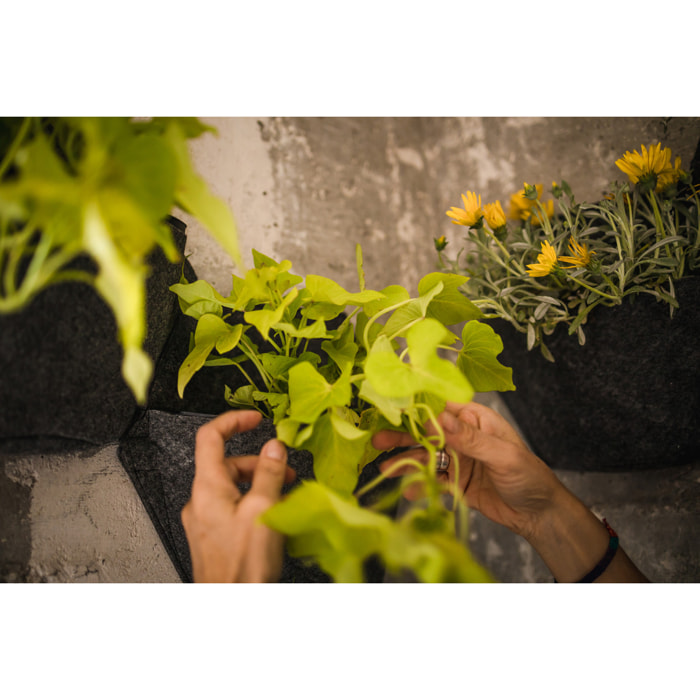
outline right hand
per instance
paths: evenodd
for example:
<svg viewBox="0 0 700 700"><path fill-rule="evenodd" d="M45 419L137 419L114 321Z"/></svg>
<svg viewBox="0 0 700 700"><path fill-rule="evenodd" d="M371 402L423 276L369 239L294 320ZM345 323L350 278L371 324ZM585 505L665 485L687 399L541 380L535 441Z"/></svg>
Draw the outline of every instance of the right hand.
<svg viewBox="0 0 700 700"><path fill-rule="evenodd" d="M449 403L437 419L445 434L446 449L452 457L447 478L455 480L455 459L459 459L459 485L469 506L493 521L505 526L530 542L558 581L578 581L600 561L608 546L609 534L606 528L577 497L568 491L544 462L533 454L506 420L489 408L475 403L465 404ZM597 582L639 582L647 580L620 547L612 561ZM378 449L413 445L413 438L405 433L383 431L376 435L373 442ZM379 468L384 471L399 459L406 457L406 453L383 463ZM426 460L426 452L422 448L412 456Z"/></svg>
<svg viewBox="0 0 700 700"><path fill-rule="evenodd" d="M558 492L565 489L547 465L532 453L508 422L495 411L476 403L462 404L448 402L445 410L437 419L445 433L446 448L452 459L448 474L450 481L455 479L455 459L459 460L459 486L468 505L492 520L527 538L535 531L538 521L553 503ZM391 431L382 431L376 435L373 442L379 450L415 444L410 435ZM383 463L379 469L385 471L406 453ZM419 449L410 456L426 460L425 450ZM407 473L411 469L407 468L396 473Z"/></svg>

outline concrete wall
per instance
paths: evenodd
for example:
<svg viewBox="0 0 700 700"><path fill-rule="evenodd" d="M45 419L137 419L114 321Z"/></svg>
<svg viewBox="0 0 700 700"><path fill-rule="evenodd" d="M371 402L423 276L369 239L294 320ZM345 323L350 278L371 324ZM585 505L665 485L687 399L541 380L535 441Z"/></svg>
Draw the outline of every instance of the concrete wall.
<svg viewBox="0 0 700 700"><path fill-rule="evenodd" d="M249 249L256 248L276 259L289 258L298 274L314 273L329 276L346 286L356 283L355 244L363 245L367 285L378 289L397 281L409 288L436 265L432 238L445 234L458 246L460 231L444 214L452 205L461 205L460 193L469 189L481 193L484 202L500 199L506 208L509 196L528 182L569 181L579 199L597 199L613 178L626 179L613 162L627 150L639 149L641 143L663 142L689 166L700 132L698 118L597 118L217 118L205 120L219 129L219 136L205 135L194 145L197 164L216 192L229 202L238 220L243 250L250 265ZM189 248L195 268L226 294L230 289L230 264L196 223L189 222Z"/></svg>
<svg viewBox="0 0 700 700"><path fill-rule="evenodd" d="M458 249L459 229L451 224L444 211L460 202L460 193L470 188L481 193L485 202L500 198L503 203L524 183L566 179L580 198L595 198L618 173L613 161L625 151L660 140L689 166L700 132L699 118L580 118L543 119L491 118L218 118L205 120L219 128L219 136L205 135L192 148L200 173L231 206L239 224L242 250L249 265L251 247L277 259L291 259L298 274L314 273L329 276L350 289L356 289L355 243L363 245L367 285L375 289L397 282L413 290L421 276L435 268L433 238L445 234ZM120 467L114 445L55 453L31 445L20 453L0 450L0 580L53 581L173 581L178 579L130 482ZM230 263L205 231L183 214L188 225L188 253L198 275L211 281L223 294L230 291ZM480 551L497 553L499 570L510 569L515 580L539 580L543 572L531 568L531 556L497 540L500 535L482 530ZM681 563L647 572L663 580L674 580ZM504 564L502 552L515 551ZM688 515L697 521L697 508Z"/></svg>

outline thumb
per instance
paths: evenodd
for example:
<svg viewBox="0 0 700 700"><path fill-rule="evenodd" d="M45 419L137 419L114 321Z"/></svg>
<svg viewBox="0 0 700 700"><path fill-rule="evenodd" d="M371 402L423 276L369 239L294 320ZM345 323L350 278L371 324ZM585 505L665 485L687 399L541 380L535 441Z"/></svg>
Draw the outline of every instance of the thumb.
<svg viewBox="0 0 700 700"><path fill-rule="evenodd" d="M263 446L254 471L251 487L251 492L274 500L278 500L287 472L287 453L284 444L276 439L271 439Z"/></svg>

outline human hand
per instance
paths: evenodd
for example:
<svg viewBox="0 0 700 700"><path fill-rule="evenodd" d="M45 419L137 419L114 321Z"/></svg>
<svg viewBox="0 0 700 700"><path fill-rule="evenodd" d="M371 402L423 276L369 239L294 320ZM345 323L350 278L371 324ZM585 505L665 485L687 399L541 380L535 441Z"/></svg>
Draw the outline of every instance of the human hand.
<svg viewBox="0 0 700 700"><path fill-rule="evenodd" d="M293 481L296 473L286 464L286 449L282 443L274 439L265 444L259 456L226 457L224 453L225 442L235 434L255 428L263 417L255 411L230 411L220 415L200 428L197 434L195 452L195 472L190 499L183 509L181 517L190 548L194 581L199 582L269 582L278 580L281 571L283 547L283 536L257 522L257 517L279 500L283 483ZM244 497L235 483L252 481L251 489Z"/></svg>
<svg viewBox="0 0 700 700"><path fill-rule="evenodd" d="M451 458L447 478L454 483L457 472L455 462L459 464L459 486L469 507L476 509L488 518L507 527L530 542L558 581L578 581L600 561L608 546L610 536L606 528L577 497L568 491L546 464L532 453L507 421L494 411L477 403L463 404L449 403L437 420L444 431L447 451ZM618 548L613 560L596 580L602 582L639 582L647 580L622 549ZM410 435L384 430L375 436L373 442L378 450L415 444ZM385 471L408 453L404 454L382 463L380 470ZM428 456L423 448L407 454L424 461ZM428 426L428 433L436 433L434 426ZM408 467L395 473L405 473L412 470Z"/></svg>
<svg viewBox="0 0 700 700"><path fill-rule="evenodd" d="M551 505L563 486L543 461L533 454L506 420L488 407L476 403L462 404L448 402L445 410L437 419L445 434L446 449L451 458L447 478L454 483L457 471L455 461L459 464L458 486L469 506L479 511L488 518L527 538L535 531L538 521ZM373 444L378 449L390 449L394 447L415 445L415 442L409 434L383 430L374 437ZM400 459L410 456L425 462L427 456L426 451L421 448L386 461L379 467L384 472ZM415 498L418 494L414 489L407 497ZM395 473L406 473L412 470L407 467ZM434 427L428 426L428 433L436 433Z"/></svg>

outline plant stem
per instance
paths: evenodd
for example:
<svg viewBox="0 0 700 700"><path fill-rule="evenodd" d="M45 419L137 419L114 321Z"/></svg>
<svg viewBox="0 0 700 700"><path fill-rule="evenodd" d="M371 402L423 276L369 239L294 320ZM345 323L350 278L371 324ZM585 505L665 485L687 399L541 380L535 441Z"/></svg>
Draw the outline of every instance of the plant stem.
<svg viewBox="0 0 700 700"><path fill-rule="evenodd" d="M569 278L583 287L594 293L611 300L617 303L620 303L620 298L612 296L594 288L576 278L571 276Z"/></svg>
<svg viewBox="0 0 700 700"><path fill-rule="evenodd" d="M6 171L14 159L16 154L29 130L32 119L31 117L26 117L23 122L19 130L17 135L0 163L0 181L1 181Z"/></svg>

